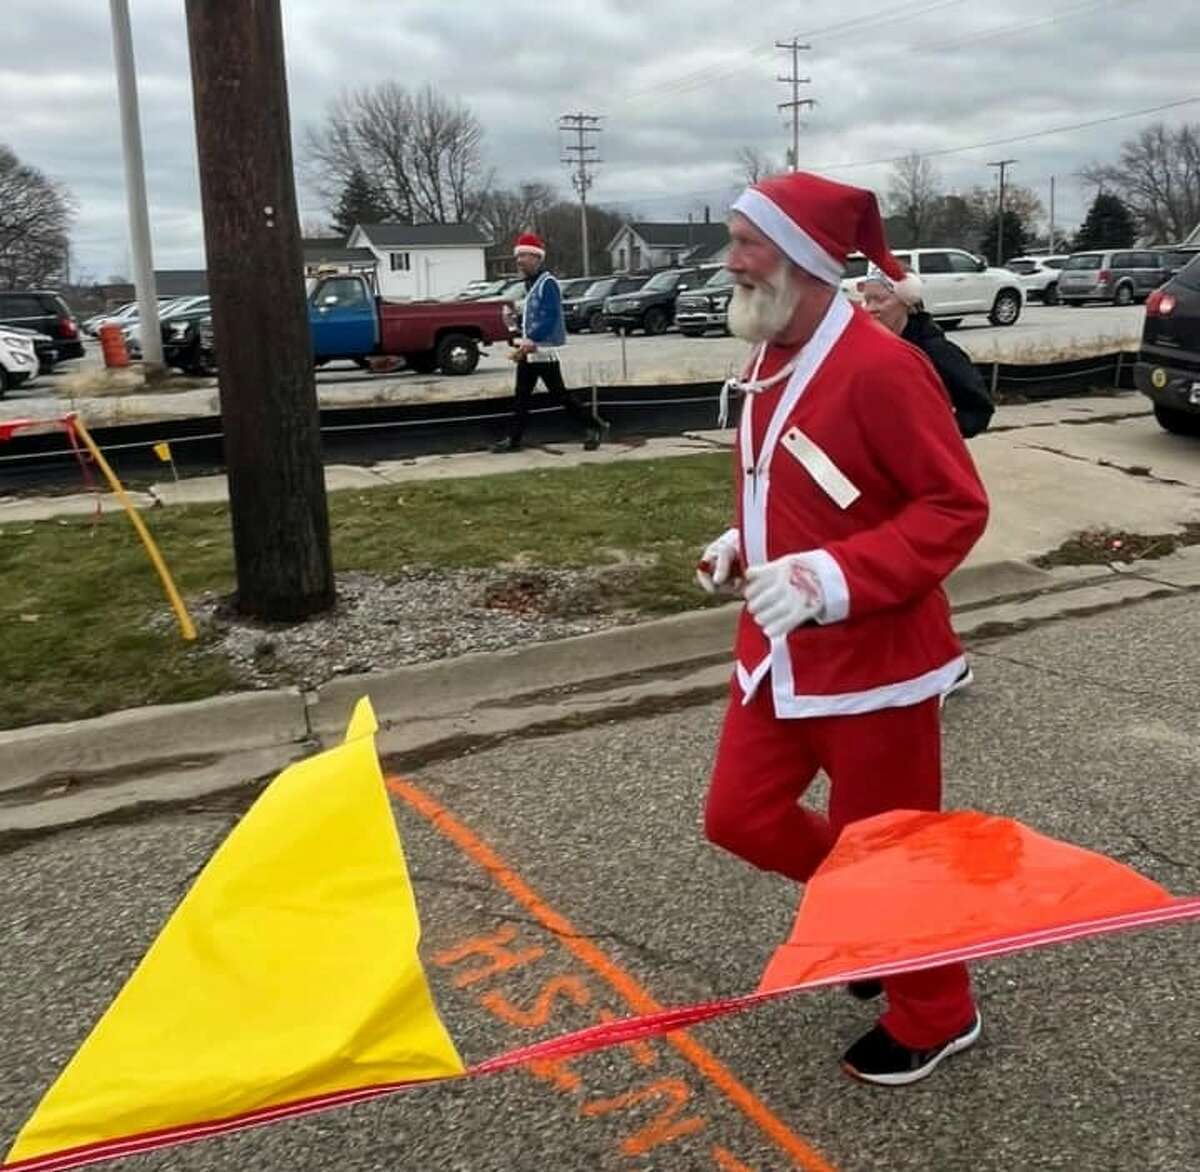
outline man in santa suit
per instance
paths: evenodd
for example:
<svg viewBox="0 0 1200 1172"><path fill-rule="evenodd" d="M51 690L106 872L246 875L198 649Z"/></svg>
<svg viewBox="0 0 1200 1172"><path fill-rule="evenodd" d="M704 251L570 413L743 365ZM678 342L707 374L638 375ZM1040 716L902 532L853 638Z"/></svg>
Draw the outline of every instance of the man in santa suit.
<svg viewBox="0 0 1200 1172"><path fill-rule="evenodd" d="M941 804L940 699L965 663L941 584L981 536L987 521L987 497L960 436L945 390L926 357L849 303L839 288L847 254L859 249L899 286L918 281L889 254L874 194L802 172L766 179L740 196L731 215L729 267L737 283L728 314L732 331L757 345L738 389L745 395L737 436L736 525L707 547L697 571L701 586L745 595L735 645L736 669L704 815L709 839L757 866L805 883L847 823L894 809L937 810ZM887 1007L876 1026L845 1051L842 1066L857 1078L883 1085L903 1085L926 1077L942 1059L975 1043L981 1027L964 965L953 965L851 986L861 1000L887 993ZM827 816L806 808L799 800L821 770L831 781Z"/></svg>

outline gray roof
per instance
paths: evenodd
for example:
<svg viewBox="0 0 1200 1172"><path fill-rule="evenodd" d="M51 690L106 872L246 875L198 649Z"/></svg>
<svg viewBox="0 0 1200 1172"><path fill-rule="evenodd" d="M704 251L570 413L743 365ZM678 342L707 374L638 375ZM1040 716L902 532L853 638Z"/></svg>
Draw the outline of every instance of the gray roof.
<svg viewBox="0 0 1200 1172"><path fill-rule="evenodd" d="M397 223L359 224L358 226L374 245L381 248L414 247L485 247L491 242L476 225L467 223L409 225Z"/></svg>
<svg viewBox="0 0 1200 1172"><path fill-rule="evenodd" d="M627 225L651 248L703 248L709 253L716 252L728 242L728 228L723 222L664 222L634 221Z"/></svg>
<svg viewBox="0 0 1200 1172"><path fill-rule="evenodd" d="M178 297L196 295L206 295L208 291L208 280L206 270L159 270L154 273L157 293L162 296Z"/></svg>
<svg viewBox="0 0 1200 1172"><path fill-rule="evenodd" d="M368 249L364 248L353 249L346 246L345 240L340 237L306 239L302 241L303 254L306 265L335 264L356 264L373 265L376 261L375 255Z"/></svg>

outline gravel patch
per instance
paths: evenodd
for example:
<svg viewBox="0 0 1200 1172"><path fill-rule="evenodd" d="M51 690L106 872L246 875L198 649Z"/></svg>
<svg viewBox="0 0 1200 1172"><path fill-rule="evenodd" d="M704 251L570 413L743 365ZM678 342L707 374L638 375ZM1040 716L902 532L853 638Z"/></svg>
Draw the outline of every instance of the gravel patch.
<svg viewBox="0 0 1200 1172"><path fill-rule="evenodd" d="M354 674L583 634L638 620L637 613L612 608L611 592L638 569L627 564L583 569L413 571L386 577L357 572L338 575L338 604L333 612L297 625L271 624L246 620L235 613L227 597L203 596L192 603L194 617L208 644L226 655L248 685L266 688L288 683L311 689L339 675Z"/></svg>

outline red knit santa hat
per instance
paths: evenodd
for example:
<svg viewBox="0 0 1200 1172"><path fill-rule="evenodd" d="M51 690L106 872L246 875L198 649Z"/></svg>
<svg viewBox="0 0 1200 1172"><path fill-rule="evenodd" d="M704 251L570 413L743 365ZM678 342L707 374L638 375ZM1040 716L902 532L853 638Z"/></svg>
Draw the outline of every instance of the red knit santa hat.
<svg viewBox="0 0 1200 1172"><path fill-rule="evenodd" d="M544 241L534 233L523 233L517 237L514 249L514 256L522 252L532 253L544 259L546 251Z"/></svg>
<svg viewBox="0 0 1200 1172"><path fill-rule="evenodd" d="M734 204L732 209L744 215L795 263L825 283L837 286L842 279L848 254L859 250L889 279L896 294L909 305L921 300L921 285L917 275L906 272L887 247L882 220L874 193L801 171L771 177L747 189Z"/></svg>

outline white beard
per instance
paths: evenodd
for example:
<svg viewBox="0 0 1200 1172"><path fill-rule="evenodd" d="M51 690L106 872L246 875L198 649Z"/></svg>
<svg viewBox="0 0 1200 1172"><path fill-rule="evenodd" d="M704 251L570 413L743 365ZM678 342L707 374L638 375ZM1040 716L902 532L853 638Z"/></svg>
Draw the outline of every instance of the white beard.
<svg viewBox="0 0 1200 1172"><path fill-rule="evenodd" d="M728 308L728 324L731 332L739 338L754 343L770 341L785 329L792 317L799 299L798 291L788 278L786 266L782 266L768 283L756 284L751 287L736 285Z"/></svg>

